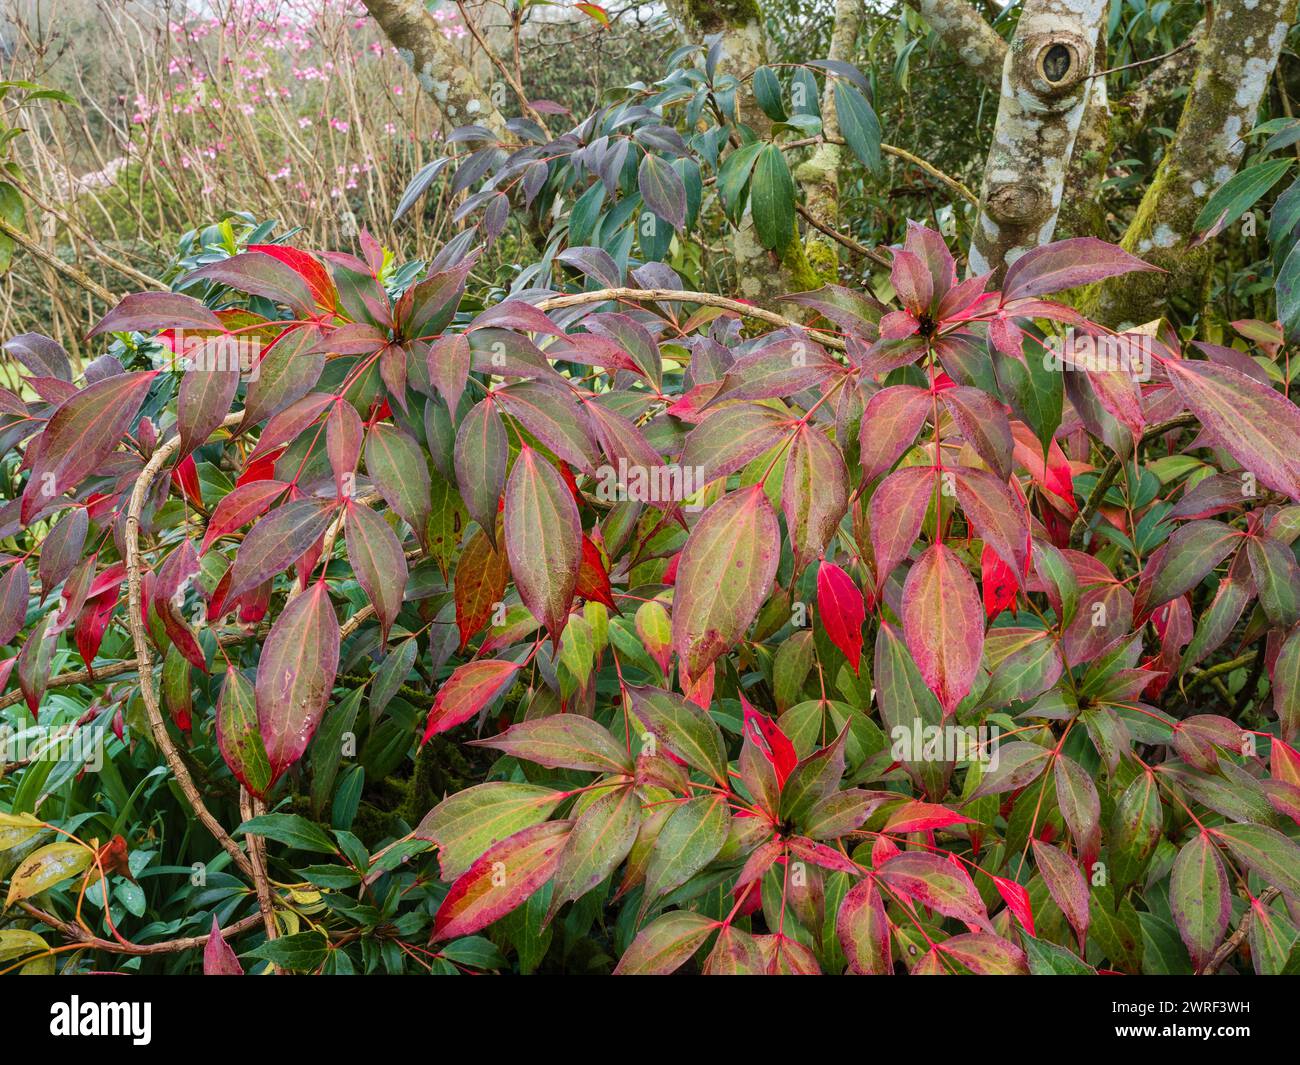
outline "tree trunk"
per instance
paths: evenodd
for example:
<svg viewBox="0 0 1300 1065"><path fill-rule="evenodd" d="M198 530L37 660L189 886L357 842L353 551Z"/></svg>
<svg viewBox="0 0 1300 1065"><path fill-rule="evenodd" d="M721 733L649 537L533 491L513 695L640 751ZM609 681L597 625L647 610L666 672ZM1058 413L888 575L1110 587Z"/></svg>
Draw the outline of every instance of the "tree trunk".
<svg viewBox="0 0 1300 1065"><path fill-rule="evenodd" d="M1083 294L1079 308L1101 323L1114 326L1147 321L1162 313L1172 295L1198 292L1211 258L1209 247L1191 248L1197 217L1213 192L1236 172L1245 150L1244 134L1255 124L1260 105L1297 8L1297 0L1228 0L1217 10L1198 50L1200 59L1174 140L1157 170L1121 243L1124 248L1168 272L1129 275L1117 283L1102 283Z"/></svg>
<svg viewBox="0 0 1300 1065"><path fill-rule="evenodd" d="M784 252L778 255L762 246L750 215L747 211L740 226L731 236L731 250L736 273L736 290L741 297L762 306L773 306L777 296L817 288L825 279L811 265L797 230ZM748 78L755 68L767 63L767 48L761 10L756 0L681 0L673 5L675 16L682 22L690 40L700 40L705 36L717 34L721 36L724 54L718 69L742 80ZM772 123L758 106L747 82L737 90L739 119L762 136Z"/></svg>
<svg viewBox="0 0 1300 1065"><path fill-rule="evenodd" d="M844 151L842 145L830 142L841 138L835 107L833 85L828 80L821 103L822 133L827 141L818 146L812 155L794 171L794 177L803 190L805 206L812 218L830 228L837 228L839 220L839 180ZM851 62L862 19L863 0L837 0L828 59ZM838 277L838 248L831 239L811 231L805 249L810 265L829 281Z"/></svg>
<svg viewBox="0 0 1300 1065"><path fill-rule="evenodd" d="M476 79L468 62L458 49L448 41L435 21L419 0L362 0L368 11L397 50L400 57L412 68L422 89L431 96L444 123L450 127L472 124L482 125L499 135L506 133L505 120L489 94Z"/></svg>
<svg viewBox="0 0 1300 1065"><path fill-rule="evenodd" d="M955 52L986 85L1000 91L1005 60L1008 51L1006 42L1001 38L977 11L963 0L907 0L908 4L922 16L948 48Z"/></svg>
<svg viewBox="0 0 1300 1065"><path fill-rule="evenodd" d="M1075 141L1087 104L1096 43L1106 0L1027 0L1004 64L999 109L985 171L981 205L970 255L971 273L992 272L997 280L1009 264L1027 251L1052 239Z"/></svg>

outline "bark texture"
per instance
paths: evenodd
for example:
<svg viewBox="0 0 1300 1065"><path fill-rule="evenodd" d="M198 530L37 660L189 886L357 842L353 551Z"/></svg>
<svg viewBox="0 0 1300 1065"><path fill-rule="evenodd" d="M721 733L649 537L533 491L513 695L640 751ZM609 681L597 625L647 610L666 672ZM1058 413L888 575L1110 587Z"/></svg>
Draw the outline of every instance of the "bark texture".
<svg viewBox="0 0 1300 1065"><path fill-rule="evenodd" d="M1007 50L1007 44L984 19L978 11L963 0L907 0L908 5L917 11L948 48L955 52L978 77L991 88L1000 89Z"/></svg>
<svg viewBox="0 0 1300 1065"><path fill-rule="evenodd" d="M804 194L804 204L810 215L825 226L837 229L839 221L839 178L845 150L841 144L832 142L842 139L835 107L833 84L828 80L821 102L824 141L795 171L794 176ZM832 36L828 58L852 62L854 48L862 20L863 0L837 0ZM804 248L811 267L828 282L838 277L838 251L834 241L811 230Z"/></svg>
<svg viewBox="0 0 1300 1065"><path fill-rule="evenodd" d="M422 89L431 96L444 123L449 126L473 124L482 125L500 135L506 134L505 119L475 76L466 58L443 34L438 25L419 0L363 0L365 7L397 50L401 58L412 68Z"/></svg>
<svg viewBox="0 0 1300 1065"><path fill-rule="evenodd" d="M1106 5L1105 0L1027 0L1004 63L999 109L985 171L980 211L970 255L971 273L993 272L997 276L1026 251L1052 239L1062 198L1065 179L1088 100L1097 37Z"/></svg>
<svg viewBox="0 0 1300 1065"><path fill-rule="evenodd" d="M1103 283L1082 294L1080 308L1102 323L1113 326L1149 320L1162 312L1172 294L1197 291L1211 257L1210 247L1191 248L1197 216L1214 191L1236 172L1246 148L1242 136L1252 127L1290 25L1296 16L1297 0L1228 0L1218 7L1199 47L1196 71L1172 146L1161 162L1121 243L1127 250L1166 270L1165 274L1135 274L1117 283Z"/></svg>
<svg viewBox="0 0 1300 1065"><path fill-rule="evenodd" d="M704 36L721 35L724 54L718 69L745 80L755 68L767 63L767 47L760 6L755 0L680 0L673 5L674 16L683 23L688 39L700 41ZM777 296L818 287L823 282L810 263L797 229L782 256L765 249L760 242L750 215L747 211L740 226L731 236L731 250L736 273L736 289L742 297L763 306L772 306ZM758 106L747 83L736 93L740 120L763 136L772 123Z"/></svg>

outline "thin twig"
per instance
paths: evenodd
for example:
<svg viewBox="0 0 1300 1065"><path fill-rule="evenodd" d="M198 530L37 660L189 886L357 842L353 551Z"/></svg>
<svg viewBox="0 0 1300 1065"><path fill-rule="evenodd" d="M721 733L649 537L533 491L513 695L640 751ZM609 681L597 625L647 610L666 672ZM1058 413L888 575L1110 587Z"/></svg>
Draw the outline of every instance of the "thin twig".
<svg viewBox="0 0 1300 1065"><path fill-rule="evenodd" d="M149 944L137 944L127 941L120 942L96 937L77 925L66 922L23 900L17 905L30 916L89 949L102 950L130 956L143 956L176 953L204 946L210 938L212 933ZM260 914L252 914L220 930L223 940L256 926L261 920Z"/></svg>
<svg viewBox="0 0 1300 1065"><path fill-rule="evenodd" d="M1239 947L1248 934L1254 911L1253 905L1244 915L1237 929L1219 948L1202 969L1203 975L1213 975ZM1257 901L1260 905L1267 906L1281 894L1277 888L1269 887L1261 893Z"/></svg>
<svg viewBox="0 0 1300 1065"><path fill-rule="evenodd" d="M4 219L0 217L0 231L40 260L102 301L111 306L116 305L120 298L79 269L61 260Z"/></svg>
<svg viewBox="0 0 1300 1065"><path fill-rule="evenodd" d="M139 538L140 515L155 478L180 445L181 437L173 436L159 445L142 471L132 491L125 524L127 582L128 586L128 625L136 651L142 700L152 733L188 803L198 819L219 844L230 856L242 873L250 879L255 877L249 858L207 807L178 751L166 729L153 679L151 651L142 613L142 568ZM242 413L228 415L222 424L226 428L234 428L243 420Z"/></svg>

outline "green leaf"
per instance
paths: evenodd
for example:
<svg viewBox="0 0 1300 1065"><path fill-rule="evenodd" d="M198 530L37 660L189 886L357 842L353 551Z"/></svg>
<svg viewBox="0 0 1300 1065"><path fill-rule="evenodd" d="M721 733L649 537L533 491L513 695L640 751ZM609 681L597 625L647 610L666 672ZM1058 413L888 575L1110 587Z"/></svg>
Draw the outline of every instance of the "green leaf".
<svg viewBox="0 0 1300 1065"><path fill-rule="evenodd" d="M499 781L494 781L475 786L449 796L427 813L415 830L416 838L437 843L442 879L453 880L464 874L478 857L491 847L521 830L546 820L563 798L563 793L537 785Z"/></svg>
<svg viewBox="0 0 1300 1065"><path fill-rule="evenodd" d="M1234 856L1269 885L1276 888L1293 902L1300 902L1300 846L1276 830L1263 825L1251 824L1228 824L1208 831L1225 843Z"/></svg>
<svg viewBox="0 0 1300 1065"><path fill-rule="evenodd" d="M696 769L710 776L715 783L725 787L727 783L727 757L722 735L717 725L705 710L675 693L656 688L629 685L625 688L631 700L632 712L669 751Z"/></svg>
<svg viewBox="0 0 1300 1065"><path fill-rule="evenodd" d="M881 171L881 127L878 119L870 104L858 89L841 79L836 79L833 88L837 119L846 142L857 157L873 174Z"/></svg>
<svg viewBox="0 0 1300 1065"><path fill-rule="evenodd" d="M675 808L659 832L647 868L643 909L660 896L682 885L711 862L726 841L731 821L725 797L714 794L690 799Z"/></svg>
<svg viewBox="0 0 1300 1065"><path fill-rule="evenodd" d="M685 231L686 215L686 195L684 183L681 177L668 161L647 151L640 165L638 172L639 189L645 203L658 217L671 225L679 232Z"/></svg>
<svg viewBox="0 0 1300 1065"><path fill-rule="evenodd" d="M1236 174L1216 190L1202 209L1195 222L1197 232L1211 229L1212 234L1220 231L1225 225L1237 220L1274 186L1291 167L1291 159L1273 159L1250 167Z"/></svg>
<svg viewBox="0 0 1300 1065"><path fill-rule="evenodd" d="M701 914L683 910L675 910L661 916L641 931L621 958L613 975L667 975L677 970L692 956L719 925L718 921Z"/></svg>
<svg viewBox="0 0 1300 1065"><path fill-rule="evenodd" d="M378 422L368 432L365 447L366 468L387 503L411 528L423 543L431 511L430 478L424 453L414 439L396 427Z"/></svg>
<svg viewBox="0 0 1300 1065"><path fill-rule="evenodd" d="M746 198L745 194L750 182L755 162L764 147L763 142L754 142L735 149L726 158L719 169L717 185L724 209L729 220L738 225L743 214Z"/></svg>
<svg viewBox="0 0 1300 1065"><path fill-rule="evenodd" d="M272 839L296 849L328 854L337 854L337 849L331 840L319 826L299 815L275 813L258 816L243 823L240 828L247 835L257 835Z"/></svg>
<svg viewBox="0 0 1300 1065"><path fill-rule="evenodd" d="M408 575L408 567L401 543L386 521L363 503L349 501L345 526L345 533L348 558L359 581L373 606L380 625L382 641L386 641L391 627L401 609Z"/></svg>
<svg viewBox="0 0 1300 1065"><path fill-rule="evenodd" d="M1206 832L1202 831L1181 848L1173 864L1169 888L1169 900L1175 923L1197 970L1204 967L1223 938L1231 913L1231 893L1225 868L1213 843Z"/></svg>
<svg viewBox="0 0 1300 1065"><path fill-rule="evenodd" d="M753 72L752 87L756 101L765 114L775 122L785 122L787 116L782 100L781 87L778 79L770 67L760 66Z"/></svg>
<svg viewBox="0 0 1300 1065"><path fill-rule="evenodd" d="M635 788L629 785L603 792L575 821L555 870L553 893L547 916L548 923L564 903L578 899L606 879L627 855L635 840L642 818L640 799Z"/></svg>
<svg viewBox="0 0 1300 1065"><path fill-rule="evenodd" d="M773 144L765 144L755 160L750 197L752 215L759 239L763 246L781 253L796 238L795 221L795 189L788 165L780 148Z"/></svg>
<svg viewBox="0 0 1300 1065"><path fill-rule="evenodd" d="M1028 960L1031 975L1037 976L1046 975L1096 975L1095 969L1064 948L1054 943L1023 935L1022 939Z"/></svg>
<svg viewBox="0 0 1300 1065"><path fill-rule="evenodd" d="M318 968L324 962L329 950L329 941L322 933L311 931L282 937L265 943L239 956L246 958L263 959L283 968L301 972L310 972Z"/></svg>
<svg viewBox="0 0 1300 1065"><path fill-rule="evenodd" d="M216 734L222 757L237 779L254 795L260 797L266 793L271 781L271 771L264 743L259 730L253 684L238 670L232 667L227 672L222 687L216 714Z"/></svg>

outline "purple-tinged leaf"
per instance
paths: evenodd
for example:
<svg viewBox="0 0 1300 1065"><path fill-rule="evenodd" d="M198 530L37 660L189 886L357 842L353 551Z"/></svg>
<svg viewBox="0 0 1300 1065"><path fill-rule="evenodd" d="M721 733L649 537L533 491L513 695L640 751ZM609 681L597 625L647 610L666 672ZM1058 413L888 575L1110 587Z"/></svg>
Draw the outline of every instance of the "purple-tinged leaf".
<svg viewBox="0 0 1300 1065"><path fill-rule="evenodd" d="M53 339L38 333L25 333L13 337L3 344L3 349L15 358L35 376L54 377L68 382L72 380L71 362L65 349Z"/></svg>
<svg viewBox="0 0 1300 1065"><path fill-rule="evenodd" d="M571 392L544 379L532 379L506 386L496 391L495 397L502 410L516 419L542 444L560 459L584 472L592 473L599 458L597 446L588 428L588 420L585 408L578 408Z"/></svg>
<svg viewBox="0 0 1300 1065"><path fill-rule="evenodd" d="M88 338L109 332L149 332L168 329L188 329L224 332L223 322L201 302L189 296L172 292L141 292L127 295L89 331Z"/></svg>
<svg viewBox="0 0 1300 1065"><path fill-rule="evenodd" d="M805 423L799 423L787 458L782 486L782 508L795 555L796 573L812 559L820 555L835 532L848 507L849 493L849 473L842 454L821 429Z"/></svg>
<svg viewBox="0 0 1300 1065"><path fill-rule="evenodd" d="M428 349L427 362L430 381L442 397L451 411L456 411L466 385L471 364L471 350L468 338L463 334L448 334L433 342Z"/></svg>
<svg viewBox="0 0 1300 1065"><path fill-rule="evenodd" d="M504 509L504 540L511 571L524 604L549 629L553 646L558 648L573 599L582 557L582 529L577 506L567 484L553 465L533 449L525 446L518 456L506 487Z"/></svg>
<svg viewBox="0 0 1300 1065"><path fill-rule="evenodd" d="M21 519L25 525L63 494L100 469L125 436L140 409L157 371L145 371L111 377L83 389L61 404L53 414L39 438L40 444L22 500Z"/></svg>
<svg viewBox="0 0 1300 1065"><path fill-rule="evenodd" d="M1175 924L1197 971L1202 970L1223 938L1231 915L1231 893L1226 870L1216 848L1207 833L1201 831L1180 849L1173 863L1169 885L1169 901Z"/></svg>
<svg viewBox="0 0 1300 1065"><path fill-rule="evenodd" d="M706 413L704 417L686 436L681 455L681 466L686 470L701 470L700 485L731 474L776 445L789 428L790 419L772 408L752 403L737 403Z"/></svg>
<svg viewBox="0 0 1300 1065"><path fill-rule="evenodd" d="M898 564L908 555L916 541L935 491L937 472L932 466L914 466L900 468L882 481L872 496L868 509L871 539L875 563L877 590L881 589Z"/></svg>
<svg viewBox="0 0 1300 1065"><path fill-rule="evenodd" d="M494 397L489 396L474 406L465 417L457 431L453 458L457 485L468 512L496 547L496 517L505 482L509 450L506 431L498 412Z"/></svg>
<svg viewBox="0 0 1300 1065"><path fill-rule="evenodd" d="M180 383L177 400L177 427L181 440L180 458L187 456L206 441L230 411L240 380L239 360L225 357L223 346L227 338L221 337L209 341L187 356L188 366Z"/></svg>
<svg viewBox="0 0 1300 1065"><path fill-rule="evenodd" d="M320 581L291 601L271 627L259 659L255 690L259 726L274 781L298 761L305 751L328 704L339 662L340 631L324 580Z"/></svg>
<svg viewBox="0 0 1300 1065"><path fill-rule="evenodd" d="M380 622L381 641L386 641L391 627L401 609L408 573L408 568L401 543L386 521L364 504L352 503L347 509L345 533L348 558Z"/></svg>
<svg viewBox="0 0 1300 1065"><path fill-rule="evenodd" d="M923 389L909 385L895 385L881 390L871 397L862 416L860 434L860 460L866 481L870 481L887 472L914 441L917 433L932 410L931 394Z"/></svg>
<svg viewBox="0 0 1300 1065"><path fill-rule="evenodd" d="M1300 500L1300 410L1284 396L1229 367L1207 362L1166 358L1163 366L1177 393L1209 434L1264 485L1293 499Z"/></svg>
<svg viewBox="0 0 1300 1065"><path fill-rule="evenodd" d="M292 565L321 539L337 511L334 504L314 499L301 499L279 507L258 521L239 546L231 572L231 580L226 595L227 603L257 587Z"/></svg>
<svg viewBox="0 0 1300 1065"><path fill-rule="evenodd" d="M1052 898L1065 916L1081 943L1086 939L1087 930L1091 920L1088 885L1074 860L1058 847L1033 839L1032 844L1035 862Z"/></svg>
<svg viewBox="0 0 1300 1065"><path fill-rule="evenodd" d="M199 281L209 281L228 286L242 292L263 297L290 308L298 318L308 318L316 311L316 300L305 279L291 267L273 256L260 252L242 252L223 260L207 264L192 271L182 278L180 284L187 287Z"/></svg>
<svg viewBox="0 0 1300 1065"><path fill-rule="evenodd" d="M994 474L970 467L959 467L955 472L956 496L963 513L974 530L1010 569L1018 583L1023 584L1028 569L1029 553L1029 520L1025 507L1004 481Z"/></svg>
<svg viewBox="0 0 1300 1065"><path fill-rule="evenodd" d="M217 503L208 522L200 552L204 552L218 539L235 531L265 513L273 501L285 491L289 485L272 479L247 482L237 486Z"/></svg>
<svg viewBox="0 0 1300 1065"><path fill-rule="evenodd" d="M878 867L876 876L884 886L916 903L968 924L991 930L986 909L972 881L961 867L932 853L919 851L908 851L896 855Z"/></svg>
<svg viewBox="0 0 1300 1065"><path fill-rule="evenodd" d="M984 617L978 590L967 569L950 549L942 544L933 544L920 558L909 573L903 592L903 621L906 642L928 687L935 693L945 714L951 714L970 690L980 666L984 640Z"/></svg>
<svg viewBox="0 0 1300 1065"><path fill-rule="evenodd" d="M365 445L366 468L387 503L411 528L421 543L426 543L429 518L432 512L431 480L424 450L406 432L385 423L377 423L370 428Z"/></svg>
<svg viewBox="0 0 1300 1065"><path fill-rule="evenodd" d="M204 948L203 957L203 975L244 975L244 970L233 950L224 940L216 915L214 913L211 931Z"/></svg>
<svg viewBox="0 0 1300 1065"><path fill-rule="evenodd" d="M1057 292L1136 271L1159 271L1158 267L1146 263L1121 248L1092 237L1077 237L1034 248L1019 258L1008 268L1002 287L1003 304L1019 299Z"/></svg>

